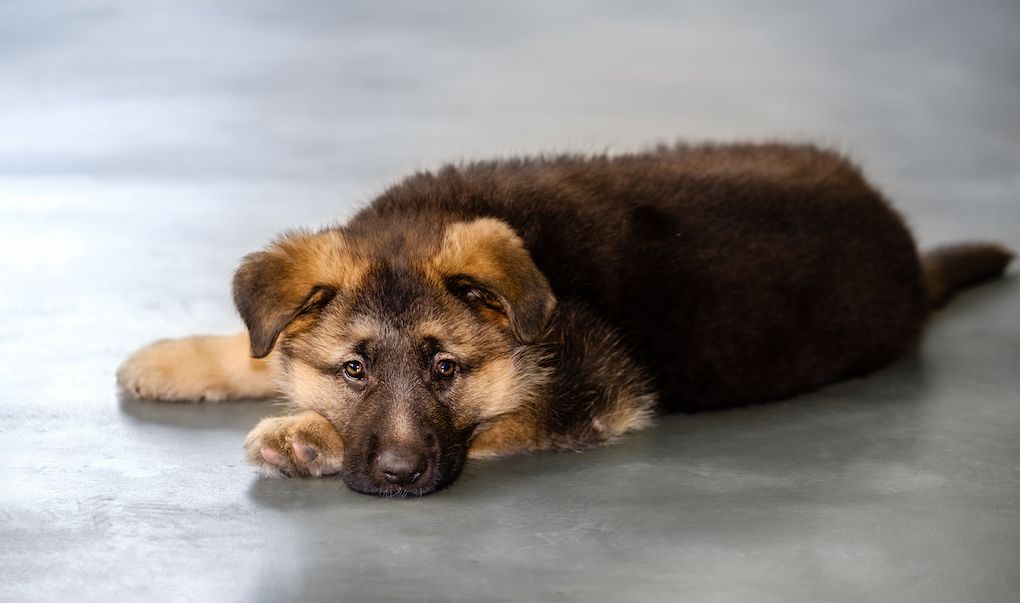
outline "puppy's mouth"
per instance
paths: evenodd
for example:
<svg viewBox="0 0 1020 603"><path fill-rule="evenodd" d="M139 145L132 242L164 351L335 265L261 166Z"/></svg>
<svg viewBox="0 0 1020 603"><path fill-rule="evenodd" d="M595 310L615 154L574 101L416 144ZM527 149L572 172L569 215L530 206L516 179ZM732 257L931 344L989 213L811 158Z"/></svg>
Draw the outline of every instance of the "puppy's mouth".
<svg viewBox="0 0 1020 603"><path fill-rule="evenodd" d="M441 490L453 483L460 474L466 460L466 446L451 446L441 450L419 450L395 448L375 448L362 455L346 455L340 475L348 487L356 492L387 497L421 497Z"/></svg>

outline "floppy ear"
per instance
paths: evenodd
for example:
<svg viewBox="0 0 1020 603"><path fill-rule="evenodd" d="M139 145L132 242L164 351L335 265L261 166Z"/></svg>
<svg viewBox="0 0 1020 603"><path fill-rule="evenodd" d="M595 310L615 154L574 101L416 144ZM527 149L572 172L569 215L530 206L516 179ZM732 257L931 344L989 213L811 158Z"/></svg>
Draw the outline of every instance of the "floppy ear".
<svg viewBox="0 0 1020 603"><path fill-rule="evenodd" d="M357 266L352 260L341 234L333 229L315 233L300 231L285 234L262 251L250 254L244 258L233 279L234 302L248 330L252 358L263 358L271 352L280 333L299 316L318 310L331 300L341 286L357 276Z"/></svg>
<svg viewBox="0 0 1020 603"><path fill-rule="evenodd" d="M441 249L431 260L432 267L450 290L471 306L505 320L514 336L522 343L533 343L540 338L556 305L556 300L548 281L532 260L521 239L508 224L496 219L484 218L468 222L453 223L447 227Z"/></svg>

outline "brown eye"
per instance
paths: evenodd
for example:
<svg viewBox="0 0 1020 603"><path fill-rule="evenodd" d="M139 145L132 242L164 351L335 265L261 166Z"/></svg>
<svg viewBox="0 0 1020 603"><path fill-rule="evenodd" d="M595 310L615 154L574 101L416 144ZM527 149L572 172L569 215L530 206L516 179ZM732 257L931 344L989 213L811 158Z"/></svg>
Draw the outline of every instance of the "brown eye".
<svg viewBox="0 0 1020 603"><path fill-rule="evenodd" d="M349 378L359 380L365 378L365 371L363 363L359 361L352 361L344 362L343 369L344 374Z"/></svg>
<svg viewBox="0 0 1020 603"><path fill-rule="evenodd" d="M435 374L438 379L450 379L454 377L457 371L457 365L453 360L443 359L435 363Z"/></svg>

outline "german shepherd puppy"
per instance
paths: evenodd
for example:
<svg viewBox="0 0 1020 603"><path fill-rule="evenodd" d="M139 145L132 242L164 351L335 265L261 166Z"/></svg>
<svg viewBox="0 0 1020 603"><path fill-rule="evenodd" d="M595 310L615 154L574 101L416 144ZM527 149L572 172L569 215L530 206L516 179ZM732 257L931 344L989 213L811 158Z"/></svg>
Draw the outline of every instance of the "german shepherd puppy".
<svg viewBox="0 0 1020 603"><path fill-rule="evenodd" d="M296 414L262 420L246 439L247 456L267 476L341 476L354 491L386 495L425 495L450 485L468 458L536 451L587 449L648 425L655 411L697 411L784 398L888 365L915 345L930 312L959 288L1002 274L1013 254L988 242L961 244L919 254L903 221L854 166L835 153L809 146L748 145L676 146L625 156L563 156L481 162L413 175L388 190L344 225L286 233L262 251L245 256L233 280L233 294L247 333L159 341L135 353L118 370L118 382L127 395L168 401L284 396Z"/></svg>

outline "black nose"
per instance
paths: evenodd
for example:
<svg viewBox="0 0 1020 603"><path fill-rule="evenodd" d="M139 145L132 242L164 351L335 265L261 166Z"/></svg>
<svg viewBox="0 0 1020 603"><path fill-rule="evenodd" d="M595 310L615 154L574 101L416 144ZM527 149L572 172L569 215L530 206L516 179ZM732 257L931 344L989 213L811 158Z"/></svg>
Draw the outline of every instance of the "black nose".
<svg viewBox="0 0 1020 603"><path fill-rule="evenodd" d="M388 483L400 486L408 486L416 482L426 471L428 464L426 456L422 453L403 449L384 449L376 458L376 469Z"/></svg>

